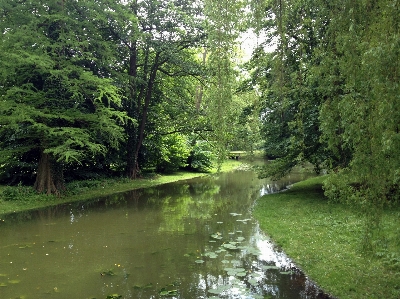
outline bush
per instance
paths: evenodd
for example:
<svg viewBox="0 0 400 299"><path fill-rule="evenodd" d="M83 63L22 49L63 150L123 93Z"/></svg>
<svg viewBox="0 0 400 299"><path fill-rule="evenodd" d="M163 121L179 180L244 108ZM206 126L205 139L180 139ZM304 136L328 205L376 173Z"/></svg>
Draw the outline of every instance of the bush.
<svg viewBox="0 0 400 299"><path fill-rule="evenodd" d="M192 150L188 159L188 168L192 170L201 171L206 171L210 170L213 166L213 161L215 158L215 156L211 150L210 145L207 141L196 141L195 145L194 145Z"/></svg>
<svg viewBox="0 0 400 299"><path fill-rule="evenodd" d="M9 186L5 187L2 193L2 197L4 201L10 201L23 200L25 201L30 200L34 197L36 198L38 195L36 191L31 187L25 186L23 186L21 182L16 186Z"/></svg>
<svg viewBox="0 0 400 299"><path fill-rule="evenodd" d="M157 171L162 172L173 172L179 169L187 166L187 161L190 151L188 143L185 137L181 135L177 134L171 134L162 137L161 141L161 145L156 159L157 163L156 167Z"/></svg>
<svg viewBox="0 0 400 299"><path fill-rule="evenodd" d="M325 196L333 203L340 203L353 204L358 202L357 198L363 197L360 191L359 184L352 179L347 170L342 170L337 173L331 173L325 180L323 186Z"/></svg>

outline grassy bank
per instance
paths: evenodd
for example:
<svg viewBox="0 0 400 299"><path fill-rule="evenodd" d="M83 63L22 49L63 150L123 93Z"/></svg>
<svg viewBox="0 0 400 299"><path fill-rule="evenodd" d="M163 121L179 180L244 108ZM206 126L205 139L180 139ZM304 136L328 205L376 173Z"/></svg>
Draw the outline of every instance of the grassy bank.
<svg viewBox="0 0 400 299"><path fill-rule="evenodd" d="M295 262L307 275L327 292L340 299L351 298L400 298L400 230L398 225L400 213L400 208L393 208L384 212L379 242L374 253L363 253L361 246L364 235L365 222L363 216L354 208L339 204L330 204L323 195L322 186L323 178L319 177L296 184L289 190L285 192L264 196L258 201L253 215L259 220L261 227Z"/></svg>
<svg viewBox="0 0 400 299"><path fill-rule="evenodd" d="M166 175L154 175L135 180L131 180L124 178L119 179L93 180L78 182L74 182L67 186L69 190L66 195L59 197L42 194L36 194L32 188L17 186L14 187L0 186L0 215L15 212L31 210L60 204L87 200L120 192L149 187L187 179L208 175L216 172L216 168L208 173L190 172L184 171ZM222 166L221 172L230 171L238 167L243 162L234 160L227 160ZM5 200L5 192L12 195L12 200Z"/></svg>

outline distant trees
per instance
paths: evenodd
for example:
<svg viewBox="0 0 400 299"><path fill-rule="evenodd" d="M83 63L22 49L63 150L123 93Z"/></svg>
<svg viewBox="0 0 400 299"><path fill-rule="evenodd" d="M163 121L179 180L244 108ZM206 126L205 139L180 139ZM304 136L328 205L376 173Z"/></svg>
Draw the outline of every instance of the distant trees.
<svg viewBox="0 0 400 299"><path fill-rule="evenodd" d="M205 104L206 110L210 118L210 122L214 130L211 136L215 146L219 166L226 157L228 146L232 137L234 127L232 125L232 117L235 113L235 105L233 99L233 94L236 87L235 82L236 75L234 68L235 59L237 54L235 50L236 41L243 27L243 20L245 1L237 0L222 0L218 1L210 0L205 0L205 12L208 36L207 45L207 50L209 53L207 61L208 79L209 84L205 94Z"/></svg>
<svg viewBox="0 0 400 299"><path fill-rule="evenodd" d="M267 36L267 40L259 46L253 54L252 61L247 65L252 73L252 84L261 95L262 109L261 117L263 122L261 133L264 138L266 155L275 160L265 171L264 176L280 177L286 174L295 165L302 161L308 161L314 164L318 170L325 161L327 154L320 140L319 121L319 107L322 100L318 92L316 78L312 72L312 67L315 61L313 55L321 40L323 29L313 25L318 17L319 7L309 1L283 1L267 1L264 6L265 13L263 17L258 14L254 23L258 31ZM275 50L269 53L264 50L270 48L269 43L274 44ZM260 9L260 3L256 3L258 10Z"/></svg>

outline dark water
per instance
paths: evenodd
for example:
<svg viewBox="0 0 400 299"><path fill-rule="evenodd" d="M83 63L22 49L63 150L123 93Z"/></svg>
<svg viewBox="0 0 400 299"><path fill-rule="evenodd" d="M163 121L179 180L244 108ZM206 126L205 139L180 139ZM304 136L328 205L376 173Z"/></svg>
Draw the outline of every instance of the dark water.
<svg viewBox="0 0 400 299"><path fill-rule="evenodd" d="M257 223L251 216L251 209L256 199L263 194L278 191L288 185L307 177L307 173L294 173L279 182L259 180L252 171L238 171L219 175L174 183L152 188L122 193L83 204L66 205L30 213L10 215L0 220L0 298L24 298L28 299L55 298L106 298L111 295L122 298L324 298L317 288L301 273L297 270L289 258L275 247L260 230Z"/></svg>

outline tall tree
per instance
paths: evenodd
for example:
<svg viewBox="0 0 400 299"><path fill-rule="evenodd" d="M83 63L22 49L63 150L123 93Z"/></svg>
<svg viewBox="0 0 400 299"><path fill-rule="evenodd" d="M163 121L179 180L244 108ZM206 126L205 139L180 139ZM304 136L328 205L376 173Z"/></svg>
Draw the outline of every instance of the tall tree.
<svg viewBox="0 0 400 299"><path fill-rule="evenodd" d="M329 146L336 149L345 148L351 151L351 161L326 183L327 194L335 198L368 199L364 202L381 204L390 199L399 199L399 182L398 178L400 161L398 152L400 115L399 96L399 68L400 54L399 47L400 19L399 15L400 5L396 2L381 0L357 2L345 1L329 5L331 22L329 34L330 44L330 56L335 55L337 62L336 70L341 76L341 94L332 93L323 104L321 114L324 137L329 142ZM336 73L323 67L324 77L333 77Z"/></svg>
<svg viewBox="0 0 400 299"><path fill-rule="evenodd" d="M124 127L128 137L125 150L126 160L126 172L129 177L135 178L140 174L141 153L143 144L147 135L149 113L159 100L160 93L156 90L161 90L162 84L162 79L160 75L167 76L197 75L199 73L197 64L193 64L193 60L186 50L198 47L204 38L204 34L202 26L201 5L200 1L191 1L187 0L181 1L131 0L133 1L116 2L113 9L107 12L109 35L119 47L118 55L122 64L118 66L120 83L128 87L122 109L132 118L137 120L138 124L129 123Z"/></svg>
<svg viewBox="0 0 400 299"><path fill-rule="evenodd" d="M205 15L207 22L207 31L208 35L207 50L209 54L207 62L209 73L209 84L206 91L206 99L205 104L207 113L208 113L213 131L212 139L215 146L219 167L225 158L232 130L230 119L232 104L232 97L235 87L235 81L234 64L237 53L235 50L238 36L243 27L243 16L245 2L238 0L224 0L220 1L210 0L205 0Z"/></svg>
<svg viewBox="0 0 400 299"><path fill-rule="evenodd" d="M321 99L318 89L318 82L312 71L314 63L314 54L323 35L323 25L319 27L313 25L319 21L320 11L313 1L290 1L280 0L266 2L264 21L257 21L264 26L264 35L269 38L257 48L253 56L253 60L249 65L252 70L253 78L253 84L260 91L264 107L261 116L264 125L262 130L265 141L266 154L270 157L275 159L264 171L262 176L268 176L279 177L284 175L297 164L306 161L313 163L318 170L324 162L327 155L324 144L320 142L319 119L319 107ZM270 49L271 44L275 44L275 50L269 54L265 49Z"/></svg>
<svg viewBox="0 0 400 299"><path fill-rule="evenodd" d="M37 165L35 171L27 170L36 173L35 188L40 192L59 193L63 187L63 166L69 164L79 164L85 157L94 160L96 156L107 154L107 147L116 147L123 137L123 132L118 124L124 122L125 114L113 109L121 103L119 91L101 70L99 61L106 56L102 50L104 46L98 38L97 29L87 6L78 5L78 1L43 1L27 2L3 1L0 10L1 20L1 30L0 59L3 63L0 74L1 96L0 107L0 149L4 158L1 171L11 177L16 176L27 162Z"/></svg>
<svg viewBox="0 0 400 299"><path fill-rule="evenodd" d="M384 0L350 1L301 0L295 1L267 1L264 30L275 30L276 50L266 56L261 49L254 54L253 59L260 66L255 68L254 77L265 103L263 116L265 120L264 129L267 142L274 144L278 158L265 175L281 175L293 165L303 160L322 165L332 173L325 182L325 193L332 199L361 204L370 218L369 227L376 227L379 223L379 212L386 203L400 198L399 187L399 158L400 90L398 69L400 60L399 42L400 6L397 1Z"/></svg>

